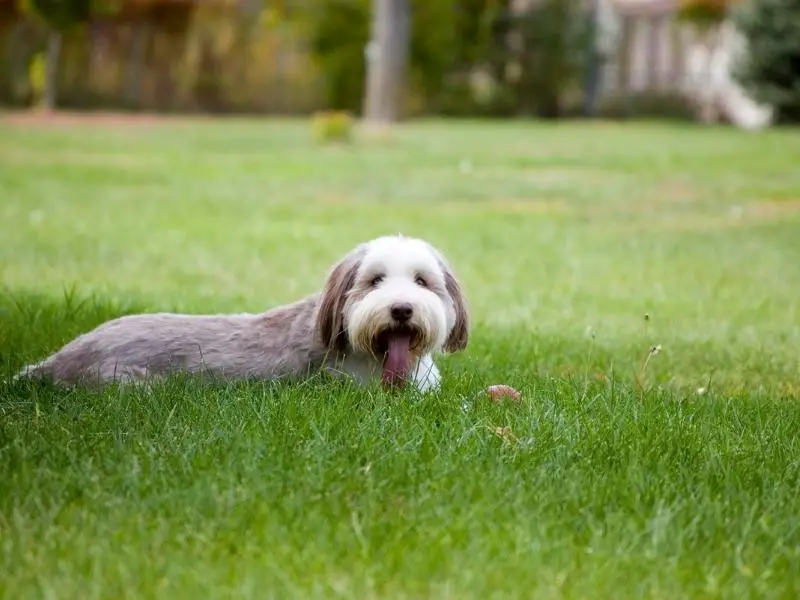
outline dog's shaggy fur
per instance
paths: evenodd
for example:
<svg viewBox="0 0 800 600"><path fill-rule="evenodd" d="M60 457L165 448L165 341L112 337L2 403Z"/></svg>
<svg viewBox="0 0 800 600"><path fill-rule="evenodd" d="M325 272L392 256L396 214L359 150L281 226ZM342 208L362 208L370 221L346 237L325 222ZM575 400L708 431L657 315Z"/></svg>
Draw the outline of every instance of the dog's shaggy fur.
<svg viewBox="0 0 800 600"><path fill-rule="evenodd" d="M111 320L80 336L43 361L25 368L17 377L41 377L68 384L119 381L141 381L180 372L204 374L221 379L301 379L321 370L352 376L363 385L379 380L389 389L412 381L420 391L437 390L441 378L432 356L436 351L455 352L468 346L469 324L467 305L458 280L440 252L424 240L399 236L381 237L357 246L339 261L329 273L322 292L260 314L222 315L196 315L165 313L131 315Z"/></svg>

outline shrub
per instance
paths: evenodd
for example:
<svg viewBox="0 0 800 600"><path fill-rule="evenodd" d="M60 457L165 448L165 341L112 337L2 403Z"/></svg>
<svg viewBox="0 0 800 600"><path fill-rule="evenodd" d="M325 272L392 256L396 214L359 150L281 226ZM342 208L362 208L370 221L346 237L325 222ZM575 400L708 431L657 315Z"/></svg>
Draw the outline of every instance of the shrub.
<svg viewBox="0 0 800 600"><path fill-rule="evenodd" d="M684 121L695 121L693 106L687 99L677 92L642 91L640 92L622 92L608 95L600 100L597 111L598 116L609 119L650 119Z"/></svg>
<svg viewBox="0 0 800 600"><path fill-rule="evenodd" d="M751 0L751 4L743 6L734 13L734 21L747 43L748 52L744 53L734 69L734 77L757 101L770 104L775 108L777 120L784 122L800 122L800 3L796 0Z"/></svg>
<svg viewBox="0 0 800 600"><path fill-rule="evenodd" d="M407 83L422 99L424 104L437 104L447 87L444 83L448 74L471 59L482 39L479 30L481 17L494 0L411 0L411 19L408 76ZM371 11L371 0L315 0L303 13L301 18L308 26L312 53L324 76L326 103L330 109L360 112L365 87L365 46L369 40Z"/></svg>
<svg viewBox="0 0 800 600"><path fill-rule="evenodd" d="M677 10L676 14L679 19L688 22L701 26L712 26L721 22L725 19L729 7L732 3L731 0L682 0Z"/></svg>
<svg viewBox="0 0 800 600"><path fill-rule="evenodd" d="M545 0L533 4L523 13L513 18L513 28L521 42L512 52L512 59L518 66L518 78L513 86L517 96L518 110L541 117L560 117L564 94L576 84L584 68L587 49L591 40L588 20L579 0Z"/></svg>
<svg viewBox="0 0 800 600"><path fill-rule="evenodd" d="M344 111L321 111L314 114L312 120L312 127L315 139L321 143L350 141L352 137L353 120L350 114Z"/></svg>
<svg viewBox="0 0 800 600"><path fill-rule="evenodd" d="M434 111L446 114L509 114L525 112L543 116L559 116L564 93L575 86L582 71L589 31L581 0L539 0L524 11L511 11L510 0L411 0L411 19L407 93L422 111ZM313 0L296 14L306 26L313 56L325 82L326 108L360 113L364 96L365 68L364 50L369 38L371 0ZM477 93L471 82L477 72L489 72L491 94Z"/></svg>
<svg viewBox="0 0 800 600"><path fill-rule="evenodd" d="M443 82L443 99L439 106L445 114L455 115L477 114L489 116L508 116L516 114L529 114L544 118L564 116L568 97L579 86L590 41L589 22L579 0L542 0L523 10L511 11L507 1L499 4L487 2L483 13L476 17L476 32L467 36L480 42L472 46L466 62L468 66ZM480 75L480 85L476 85L476 75Z"/></svg>
<svg viewBox="0 0 800 600"><path fill-rule="evenodd" d="M327 108L334 110L347 110L359 113L363 101L366 70L364 52L365 46L369 40L370 10L370 0L323 0L311 3L311 8L302 18L307 21L310 31L311 51L324 79L324 92Z"/></svg>

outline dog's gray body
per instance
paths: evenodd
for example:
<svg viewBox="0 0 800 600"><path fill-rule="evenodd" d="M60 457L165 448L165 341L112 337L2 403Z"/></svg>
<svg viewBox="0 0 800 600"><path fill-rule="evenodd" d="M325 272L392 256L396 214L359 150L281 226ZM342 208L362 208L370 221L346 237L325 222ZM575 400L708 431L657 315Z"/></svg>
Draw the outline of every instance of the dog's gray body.
<svg viewBox="0 0 800 600"><path fill-rule="evenodd" d="M332 367L341 357L327 349L314 331L314 315L319 305L319 293L299 301L257 314L213 315L195 315L172 313L157 313L124 316L107 322L71 341L56 353L39 363L26 368L25 375L43 377L69 384L90 383L94 380L138 380L148 377L164 377L177 372L200 374L222 379L295 379L305 377L329 363Z"/></svg>

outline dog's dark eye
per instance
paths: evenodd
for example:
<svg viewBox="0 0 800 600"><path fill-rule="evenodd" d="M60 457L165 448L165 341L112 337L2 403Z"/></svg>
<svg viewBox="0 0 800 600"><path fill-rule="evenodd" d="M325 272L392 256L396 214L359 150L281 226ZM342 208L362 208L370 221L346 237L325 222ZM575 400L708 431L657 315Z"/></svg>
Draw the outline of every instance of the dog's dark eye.
<svg viewBox="0 0 800 600"><path fill-rule="evenodd" d="M373 288L374 287L378 285L383 281L384 277L383 275L377 275L370 280L370 284Z"/></svg>
<svg viewBox="0 0 800 600"><path fill-rule="evenodd" d="M422 287L428 287L427 281L422 277L421 276L417 276L415 280L416 284Z"/></svg>

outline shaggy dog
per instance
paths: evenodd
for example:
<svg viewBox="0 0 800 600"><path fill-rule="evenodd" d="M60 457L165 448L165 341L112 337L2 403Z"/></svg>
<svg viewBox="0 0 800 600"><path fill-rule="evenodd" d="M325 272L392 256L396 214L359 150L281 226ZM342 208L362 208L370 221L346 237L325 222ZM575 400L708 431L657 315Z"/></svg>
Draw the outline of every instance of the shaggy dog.
<svg viewBox="0 0 800 600"><path fill-rule="evenodd" d="M410 381L422 392L439 389L440 373L431 357L436 351L455 352L467 347L469 328L467 305L458 280L440 252L426 241L397 235L381 237L357 246L339 261L329 273L322 292L259 314L219 315L196 315L165 313L131 315L111 320L73 340L42 362L26 367L17 377L40 377L67 384L118 381L140 381L179 372L203 374L221 379L302 379L320 370L347 375L366 385L379 379L386 389L401 387Z"/></svg>

